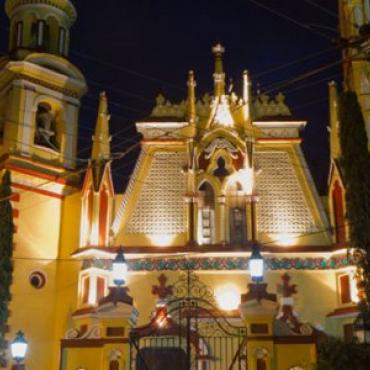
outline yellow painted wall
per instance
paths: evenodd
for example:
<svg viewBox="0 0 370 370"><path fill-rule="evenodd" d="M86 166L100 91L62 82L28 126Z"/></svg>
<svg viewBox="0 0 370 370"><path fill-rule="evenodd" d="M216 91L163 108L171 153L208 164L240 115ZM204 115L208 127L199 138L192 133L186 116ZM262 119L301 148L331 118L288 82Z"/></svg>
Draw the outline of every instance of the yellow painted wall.
<svg viewBox="0 0 370 370"><path fill-rule="evenodd" d="M54 348L53 355L53 366L57 368L60 355L59 340L64 338L66 331L73 326L72 313L77 309L77 299L78 275L81 268L81 263L79 260L71 259L71 254L78 249L79 241L79 230L80 216L81 192L77 192L72 195L65 198L63 202L63 216L61 220L61 232L59 256L60 260L57 269L58 273L56 297L56 318L54 326L54 341L59 344Z"/></svg>
<svg viewBox="0 0 370 370"><path fill-rule="evenodd" d="M295 366L299 366L305 369L311 369L316 360L316 344L275 344L274 349L274 355L277 363L276 370L288 370Z"/></svg>
<svg viewBox="0 0 370 370"><path fill-rule="evenodd" d="M12 340L17 330L23 330L29 343L29 351L26 362L28 369L46 369L50 367L53 348L59 345L54 340L53 331L55 316L56 293L57 289L56 274L57 264L55 259L58 255L60 232L61 208L61 200L28 191L19 190L20 196L20 202L15 204L15 208L19 209L19 218L14 220L18 230L15 235L14 268L13 283L11 288L12 298L10 306L11 314L9 322L10 332L7 337ZM39 271L46 275L47 279L46 284L43 289L36 289L29 284L29 275L34 271Z"/></svg>

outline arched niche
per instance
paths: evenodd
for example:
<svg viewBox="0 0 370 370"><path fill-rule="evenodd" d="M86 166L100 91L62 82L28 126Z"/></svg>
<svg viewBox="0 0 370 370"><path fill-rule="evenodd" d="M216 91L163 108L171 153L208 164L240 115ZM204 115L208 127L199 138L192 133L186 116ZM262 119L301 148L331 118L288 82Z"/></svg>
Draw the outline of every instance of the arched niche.
<svg viewBox="0 0 370 370"><path fill-rule="evenodd" d="M232 159L229 152L224 149L219 149L215 151L210 159L210 162L207 169L207 173L217 178L222 182L226 178L232 174L235 170L232 163Z"/></svg>
<svg viewBox="0 0 370 370"><path fill-rule="evenodd" d="M33 120L34 132L34 146L50 149L56 152L62 153L64 149L66 136L65 134L66 130L65 125L65 117L64 108L60 102L47 96L40 96L35 101L33 110L34 112Z"/></svg>

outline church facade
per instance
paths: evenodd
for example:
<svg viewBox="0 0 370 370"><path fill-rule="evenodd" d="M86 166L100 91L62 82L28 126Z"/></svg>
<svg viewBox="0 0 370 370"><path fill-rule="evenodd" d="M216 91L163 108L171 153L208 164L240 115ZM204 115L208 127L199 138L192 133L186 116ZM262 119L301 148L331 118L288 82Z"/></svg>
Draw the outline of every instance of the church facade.
<svg viewBox="0 0 370 370"><path fill-rule="evenodd" d="M108 96L101 92L89 164L82 169L77 166L77 134L80 99L88 89L84 76L68 59L70 28L78 16L70 0L6 0L5 9L10 20L9 55L0 59L0 131L1 169L11 171L13 219L16 227L14 237L14 272L7 339L11 340L20 328L30 343L25 365L28 370L117 370L130 368L133 354L130 338L154 335L149 329L165 313L167 329L162 338L167 338L182 328L169 313L167 303L174 297L181 300L178 283L186 280L207 292L213 308L201 316L198 310L185 311L197 316L197 325L188 322L188 339L197 349L193 368L202 369L231 368L238 360L239 368L277 370L308 369L315 360L315 341L321 332L350 339L353 334L352 324L357 314L358 295L354 262L347 255L344 190L336 164L338 154L336 88L330 84L331 112L331 150L332 164L328 198L319 197L302 151L300 134L308 122L293 116L283 96L253 95L250 75L243 72L241 94L226 91L223 61L224 48L220 45L213 46L214 70L214 92L198 97L195 72L188 72L187 94L182 101L174 103L162 95L158 96L150 116L135 123L137 130L142 134L141 151L125 192L117 193L112 180ZM216 355L215 346L199 334L209 322L221 319L247 331L235 350ZM127 291L115 294L111 263L122 248L128 264ZM255 293L248 269L248 261L257 243L265 263L264 280ZM136 353L136 369L144 369L138 357L157 361L164 352L140 352ZM347 1L340 1L344 14L359 14L349 11ZM369 62L362 60L362 71L366 70ZM228 354L228 363L219 363ZM351 21L343 14L342 23ZM177 354L167 349L166 356Z"/></svg>

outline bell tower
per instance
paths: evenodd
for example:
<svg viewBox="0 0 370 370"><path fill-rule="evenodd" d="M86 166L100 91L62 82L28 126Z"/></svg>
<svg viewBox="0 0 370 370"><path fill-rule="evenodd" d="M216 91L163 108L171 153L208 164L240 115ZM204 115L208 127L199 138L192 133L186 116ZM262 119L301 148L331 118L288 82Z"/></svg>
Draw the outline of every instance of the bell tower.
<svg viewBox="0 0 370 370"><path fill-rule="evenodd" d="M19 58L23 57L29 53L34 52L39 52L48 53L65 56L68 55L70 28L76 19L77 15L75 8L69 0L54 0L50 1L44 0L33 1L31 2L23 0L7 0L5 7L6 12L10 20L9 49L10 53Z"/></svg>
<svg viewBox="0 0 370 370"><path fill-rule="evenodd" d="M83 75L67 58L69 43L70 28L76 19L77 15L75 8L69 0L5 0L5 10L10 20L9 55L0 59L0 154L15 166L30 169L38 173L59 176L61 172L75 167L77 148L78 118L81 97L86 91L86 83Z"/></svg>

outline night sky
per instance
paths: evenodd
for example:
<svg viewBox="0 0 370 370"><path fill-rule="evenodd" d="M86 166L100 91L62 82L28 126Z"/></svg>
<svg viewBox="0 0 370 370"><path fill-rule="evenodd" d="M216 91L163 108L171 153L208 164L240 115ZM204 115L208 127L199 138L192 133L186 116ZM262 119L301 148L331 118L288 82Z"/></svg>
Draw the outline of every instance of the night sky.
<svg viewBox="0 0 370 370"><path fill-rule="evenodd" d="M250 71L254 89L267 90L278 85L282 81L290 81L304 73L340 60L340 55L336 48L338 21L333 13L337 13L337 0L312 0L325 9L321 9L304 0L247 0L209 1L137 0L133 1L111 0L74 0L79 16L72 30L70 60L83 71L89 86L89 93L83 98L80 123L79 158L88 158L90 151L91 137L95 122L99 91L106 90L110 101L112 143L114 152L122 152L140 138L133 127L135 120L147 117L153 107L156 95L161 92L172 101L178 101L186 97L186 77L188 69L195 69L199 95L212 90L213 59L210 47L219 41L226 47L225 66L228 81L232 77L236 92L240 93L242 72L245 68ZM328 117L327 82L334 79L340 84L341 76L340 63L308 78L284 85L273 93L280 91L287 95L287 103L296 117L305 119L309 122L303 134L303 149L320 193L325 193L328 164L328 137L327 133ZM138 151L114 163L116 191L121 192L133 167ZM296 64L270 72L274 68L329 48L333 48L307 61ZM7 50L7 31L1 28L0 51L3 55ZM256 2L284 14L291 20L255 5ZM1 10L0 19L1 27L9 24L5 12ZM310 25L310 30L301 25Z"/></svg>

